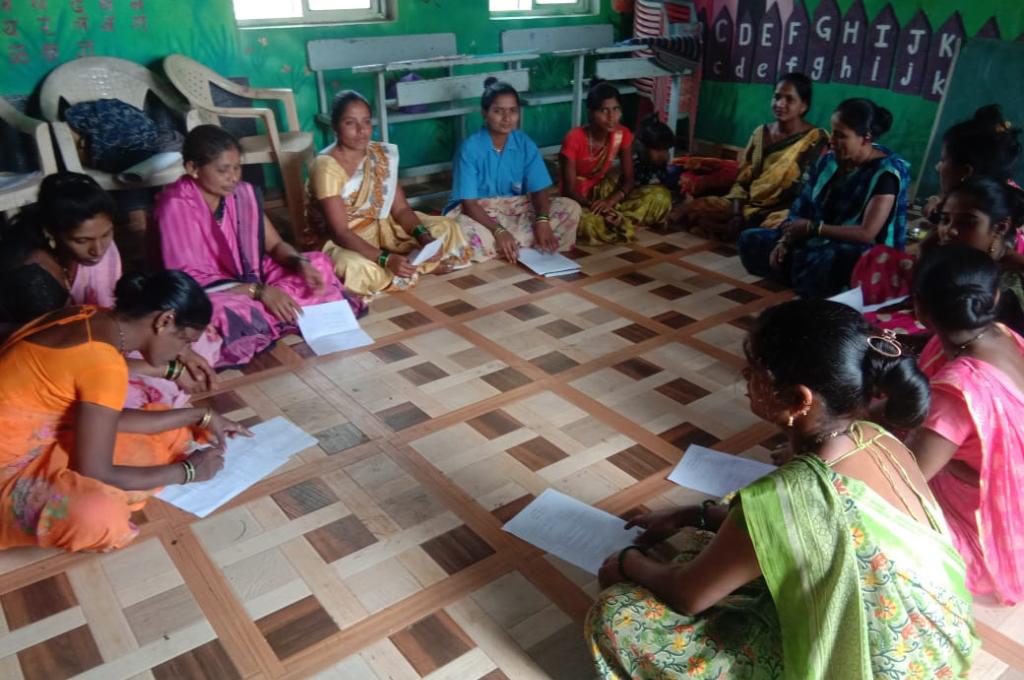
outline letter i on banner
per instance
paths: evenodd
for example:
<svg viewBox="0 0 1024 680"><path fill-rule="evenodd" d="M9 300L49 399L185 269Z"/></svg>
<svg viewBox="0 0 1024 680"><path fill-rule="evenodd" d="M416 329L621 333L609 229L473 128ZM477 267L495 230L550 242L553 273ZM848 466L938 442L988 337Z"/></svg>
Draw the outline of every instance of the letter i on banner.
<svg viewBox="0 0 1024 680"><path fill-rule="evenodd" d="M763 83L774 83L776 79L779 50L782 39L782 32L781 17L778 3L773 3L769 11L765 14L757 31L752 70L752 82Z"/></svg>
<svg viewBox="0 0 1024 680"><path fill-rule="evenodd" d="M779 74L801 72L806 73L805 62L809 36L809 17L803 0L794 0L793 7L785 25L779 64Z"/></svg>
<svg viewBox="0 0 1024 680"><path fill-rule="evenodd" d="M921 94L931 41L932 31L929 21L923 11L919 10L908 24L901 29L893 75L892 91L902 94Z"/></svg>
<svg viewBox="0 0 1024 680"><path fill-rule="evenodd" d="M835 0L821 0L814 13L812 20L805 73L815 81L820 82L829 82L831 75L834 49L838 39L837 33L840 21L840 13Z"/></svg>
<svg viewBox="0 0 1024 680"><path fill-rule="evenodd" d="M928 60L925 70L925 78L924 85L921 95L926 99L938 101L944 93L950 68L959 43L966 36L962 20L958 12L954 12L943 24L935 34L931 43Z"/></svg>
<svg viewBox="0 0 1024 680"><path fill-rule="evenodd" d="M887 89L889 88L899 35L899 23L891 4L887 4L871 23L868 29L864 54L861 67L860 84Z"/></svg>
<svg viewBox="0 0 1024 680"><path fill-rule="evenodd" d="M862 0L856 0L841 20L836 38L838 44L835 51L832 74L832 82L855 83L859 82L861 61L864 50L865 37L867 29L867 16Z"/></svg>

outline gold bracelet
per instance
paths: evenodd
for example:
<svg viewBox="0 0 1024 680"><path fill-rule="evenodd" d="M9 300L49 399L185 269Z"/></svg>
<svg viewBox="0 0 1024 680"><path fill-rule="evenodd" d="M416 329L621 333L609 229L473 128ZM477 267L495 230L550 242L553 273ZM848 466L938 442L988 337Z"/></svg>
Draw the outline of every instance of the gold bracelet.
<svg viewBox="0 0 1024 680"><path fill-rule="evenodd" d="M202 417L197 424L198 429L206 429L210 424L213 418L214 414L212 407L207 407Z"/></svg>

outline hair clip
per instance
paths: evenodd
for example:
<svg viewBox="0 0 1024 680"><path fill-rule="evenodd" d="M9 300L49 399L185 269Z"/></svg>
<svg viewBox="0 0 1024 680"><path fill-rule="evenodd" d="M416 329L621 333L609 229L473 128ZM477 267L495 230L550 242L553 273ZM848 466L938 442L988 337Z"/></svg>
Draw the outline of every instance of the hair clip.
<svg viewBox="0 0 1024 680"><path fill-rule="evenodd" d="M900 358L903 354L903 349L896 337L896 333L891 329L886 329L882 331L882 335L868 336L867 343L870 349L883 356L889 358Z"/></svg>
<svg viewBox="0 0 1024 680"><path fill-rule="evenodd" d="M1004 133L1008 131L1013 128L1011 121L1007 120L994 126L997 133Z"/></svg>

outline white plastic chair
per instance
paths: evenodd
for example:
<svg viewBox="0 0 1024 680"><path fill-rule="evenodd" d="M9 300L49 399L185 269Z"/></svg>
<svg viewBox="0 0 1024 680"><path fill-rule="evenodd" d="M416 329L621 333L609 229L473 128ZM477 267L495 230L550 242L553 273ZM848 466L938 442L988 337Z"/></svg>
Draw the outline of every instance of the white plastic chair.
<svg viewBox="0 0 1024 680"><path fill-rule="evenodd" d="M303 168L308 167L314 156L314 141L312 133L300 131L293 90L281 88L256 88L240 85L216 73L202 64L182 55L174 54L165 58L163 64L168 78L187 99L193 108L186 118L189 130L199 124L220 124L219 117L260 119L267 130L267 134L242 137L239 141L242 147L245 164L277 163L281 173L293 232L297 239L305 230ZM273 110L265 107L225 107L214 104L211 84L235 96L251 100L276 100L283 103L287 126L285 131L280 130Z"/></svg>
<svg viewBox="0 0 1024 680"><path fill-rule="evenodd" d="M4 99L0 97L0 119L20 133L32 137L36 151L39 170L26 173L20 173L0 176L0 212L7 212L35 202L39 186L46 175L56 172L58 168L50 135L50 127L44 122L28 117L20 112Z"/></svg>

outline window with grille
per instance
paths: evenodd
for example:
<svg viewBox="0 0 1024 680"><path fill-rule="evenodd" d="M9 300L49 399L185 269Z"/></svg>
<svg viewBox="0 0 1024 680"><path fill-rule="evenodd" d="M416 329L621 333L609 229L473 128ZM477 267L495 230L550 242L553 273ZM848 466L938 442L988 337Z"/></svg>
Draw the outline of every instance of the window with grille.
<svg viewBox="0 0 1024 680"><path fill-rule="evenodd" d="M489 8L492 18L534 16L543 16L592 13L596 11L596 0L489 0Z"/></svg>
<svg viewBox="0 0 1024 680"><path fill-rule="evenodd" d="M337 23L384 20L389 18L389 0L233 0L235 16L240 26L260 26L294 24Z"/></svg>

